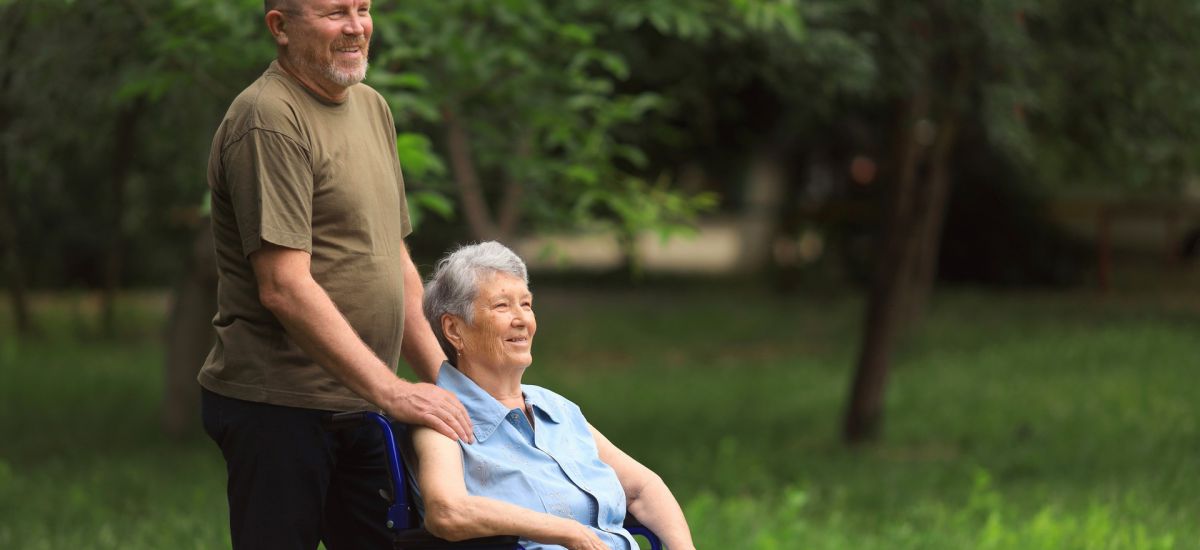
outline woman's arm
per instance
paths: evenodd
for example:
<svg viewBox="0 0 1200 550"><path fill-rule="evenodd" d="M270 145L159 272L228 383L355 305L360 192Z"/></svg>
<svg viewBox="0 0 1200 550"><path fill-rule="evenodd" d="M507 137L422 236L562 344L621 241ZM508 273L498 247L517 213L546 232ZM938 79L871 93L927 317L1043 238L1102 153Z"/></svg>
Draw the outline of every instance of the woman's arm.
<svg viewBox="0 0 1200 550"><path fill-rule="evenodd" d="M605 436L588 424L598 449L600 459L614 469L626 495L628 512L656 534L670 550L694 550L695 548L687 522L676 499L659 476L612 444Z"/></svg>
<svg viewBox="0 0 1200 550"><path fill-rule="evenodd" d="M539 542L562 545L571 550L609 550L590 528L574 520L537 512L509 503L484 497L470 496L467 492L464 481L461 450L459 444L426 427L413 427L413 443L417 458L417 475L425 507L425 527L434 536L453 541L496 535L515 535Z"/></svg>

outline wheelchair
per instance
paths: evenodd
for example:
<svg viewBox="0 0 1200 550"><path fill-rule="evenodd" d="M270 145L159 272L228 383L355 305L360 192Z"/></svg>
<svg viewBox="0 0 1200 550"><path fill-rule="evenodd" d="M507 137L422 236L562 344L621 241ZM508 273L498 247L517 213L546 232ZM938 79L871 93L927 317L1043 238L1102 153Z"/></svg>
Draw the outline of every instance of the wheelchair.
<svg viewBox="0 0 1200 550"><path fill-rule="evenodd" d="M402 456L398 449L392 422L381 414L368 411L358 411L332 414L325 422L326 430L336 430L355 427L368 423L376 425L383 435L390 487L384 490L388 503L386 528L394 534L394 549L399 550L523 550L517 536L503 535L457 541L449 541L435 537L422 527L419 515L413 503L412 481L406 472ZM636 537L640 536L649 542L651 550L662 550L661 541L651 530L641 525L631 516L626 516L624 527Z"/></svg>

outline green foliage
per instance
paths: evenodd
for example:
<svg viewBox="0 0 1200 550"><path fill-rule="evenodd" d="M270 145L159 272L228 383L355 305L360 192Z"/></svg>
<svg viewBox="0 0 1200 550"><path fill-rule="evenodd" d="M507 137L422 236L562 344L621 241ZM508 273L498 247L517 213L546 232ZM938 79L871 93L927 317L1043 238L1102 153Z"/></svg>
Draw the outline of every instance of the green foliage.
<svg viewBox="0 0 1200 550"><path fill-rule="evenodd" d="M1185 178L1192 177L1200 170L1200 102L1192 91L1200 84L1200 60L1193 54L1200 46L1200 39L1193 30L1200 24L1200 11L1195 2L1184 0L1139 0L1115 3L1054 1L1040 4L1028 16L1030 31L1040 49L1029 76L1037 93L1030 115L1030 125L1038 135L1038 164L1052 181L1143 191L1179 190Z"/></svg>
<svg viewBox="0 0 1200 550"><path fill-rule="evenodd" d="M133 267L127 271L126 281L167 280L180 268L179 243L189 241L205 187L205 160L215 124L235 93L264 67L272 52L256 20L245 15L262 7L256 0L227 0L217 3L188 0L125 1L113 3L54 0L17 0L4 6L4 37L14 37L11 48L0 51L1 81L11 83L0 91L0 110L16 114L0 128L0 138L7 151L7 200L20 206L14 215L28 278L44 286L97 285L106 250L115 239ZM117 194L113 180L118 158L131 158L122 193ZM133 121L130 135L119 135L121 118Z"/></svg>
<svg viewBox="0 0 1200 550"><path fill-rule="evenodd" d="M691 220L695 213L715 209L717 196L711 193L701 193L690 196L672 192L664 179L653 186L638 178L625 179L624 186L616 188L592 185L582 193L575 206L574 214L578 225L586 227L590 225L611 230L620 237L624 247L634 247L636 236L652 231L657 232L661 240L665 241L675 235L694 235ZM641 267L637 262L638 255L628 249L626 256L632 264L630 268L635 278L642 275ZM597 210L613 212L611 216L597 215Z"/></svg>
<svg viewBox="0 0 1200 550"><path fill-rule="evenodd" d="M1192 30L1200 23L1200 10L1189 0L1141 0L1129 2L982 0L967 2L891 2L881 0L865 3L867 29L877 39L874 57L882 76L877 89L883 97L905 98L928 92L952 109L957 109L986 129L993 143L1035 170L1036 179L1057 187L1115 189L1130 192L1175 190L1198 169L1195 143L1200 140L1200 106L1191 90L1200 71L1194 54L1200 42ZM961 85L954 80L962 73L967 77Z"/></svg>
<svg viewBox="0 0 1200 550"><path fill-rule="evenodd" d="M465 216L450 182L459 175L447 152L447 112L463 120L485 199L497 205L511 186L522 185L518 231L603 224L625 231L662 230L668 233L714 206L714 196L699 197L674 185L683 165L704 166L726 206L735 208L746 157L763 148L805 154L846 141L856 148L879 149L893 140L888 134L895 103L932 90L939 108L959 109L986 131L993 145L1013 154L1050 186L1072 182L1118 189L1172 189L1197 170L1200 110L1195 94L1198 13L1192 1L1140 0L1125 3L1000 0L961 2L900 2L885 0L617 0L418 1L374 5L376 33L369 81L388 97L401 130L399 150L413 192L413 215ZM265 68L273 53L257 0L123 0L112 2L57 0L8 0L0 4L0 36L13 37L0 52L0 111L7 113L0 136L6 152L6 190L32 280L49 286L94 284L113 234L124 242L128 281L165 281L180 266L177 253L198 216L211 130L232 97ZM134 158L122 202L117 200L107 179L125 146ZM115 135L122 113L136 112L135 137L125 144ZM954 93L955 65L968 70L965 93Z"/></svg>
<svg viewBox="0 0 1200 550"><path fill-rule="evenodd" d="M391 6L376 6L376 59L370 80L390 101L402 126L425 127L440 140L454 123L461 124L472 154L458 160L451 173L461 180L469 169L479 174L488 196L497 198L515 185L524 189L522 210L534 227L579 227L605 220L621 230L671 229L713 204L713 197L687 197L662 180L659 185L646 186L637 173L647 165L645 152L619 136L667 103L662 96L651 91L623 93L617 88L632 75L626 60L603 40L647 20L666 33L682 37L709 36L716 17L727 14L706 2L703 10L690 11L688 2L659 2L618 10L607 4L585 1L547 3L533 0L501 2L463 1L412 2ZM799 18L787 2L742 2L739 9L765 29L776 25L795 29ZM635 209L632 204L654 203Z"/></svg>
<svg viewBox="0 0 1200 550"><path fill-rule="evenodd" d="M571 397L605 435L663 476L682 503L701 547L760 549L825 548L865 549L1189 548L1199 539L1195 440L1200 431L1194 389L1195 293L1173 296L1169 302L1154 294L1097 302L1092 294L954 293L937 300L894 374L887 438L855 452L841 447L834 428L854 347L861 301L828 291L784 298L721 286L650 286L644 293L559 287L535 280L540 326L535 362L525 378ZM67 294L46 303L45 336L0 349L0 545L16 548L210 548L227 546L223 469L217 448L202 437L174 444L158 435L161 346L155 338L166 306L163 298L137 297L120 302L120 342L95 339L88 296ZM0 309L0 331L11 323L6 310Z"/></svg>
<svg viewBox="0 0 1200 550"><path fill-rule="evenodd" d="M441 159L436 153L429 138L422 134L410 132L401 132L397 137L397 152L407 181L423 182L414 189L407 189L410 221L414 229L419 228L427 211L445 219L454 217L454 205L445 192L443 179L447 171Z"/></svg>
<svg viewBox="0 0 1200 550"><path fill-rule="evenodd" d="M714 204L714 198L684 194L669 182L671 171L650 165L647 153L631 136L648 117L672 107L673 101L652 90L622 91L635 70L615 45L640 28L655 28L673 40L695 43L733 37L785 37L793 44L805 34L801 15L793 0L744 0L728 3L670 0L611 3L578 0L570 2L452 0L378 4L374 7L376 35L369 81L388 97L400 128L398 148L414 198L410 202L417 222L426 211L440 216L463 215L450 184L458 169L447 170L446 115L451 112L463 121L486 199L496 203L508 185L524 186L518 228L573 227L603 222L615 227L671 231ZM12 51L1 52L11 85L0 91L0 108L23 114L0 130L8 149L10 203L29 205L17 221L30 278L49 286L97 284L107 248L116 241L131 264L126 280L163 282L180 265L177 252L200 214L207 151L213 127L231 98L264 69L274 50L261 21L259 0L122 0L114 4L60 0L15 0L4 3L4 35L16 37ZM115 158L133 158L123 193L113 192ZM642 200L671 205L667 208L639 208L636 219L620 217ZM130 136L116 135L126 114L134 121Z"/></svg>

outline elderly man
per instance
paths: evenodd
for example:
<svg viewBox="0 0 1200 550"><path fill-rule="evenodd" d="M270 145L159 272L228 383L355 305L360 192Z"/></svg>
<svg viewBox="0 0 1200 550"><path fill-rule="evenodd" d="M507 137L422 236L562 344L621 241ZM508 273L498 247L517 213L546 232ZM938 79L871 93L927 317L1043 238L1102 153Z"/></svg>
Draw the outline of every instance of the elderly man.
<svg viewBox="0 0 1200 550"><path fill-rule="evenodd" d="M320 540L329 548L388 548L384 502L375 490L387 484L380 439L373 430L332 434L322 431L320 421L332 411L378 408L397 420L425 426L456 440L472 441L471 420L455 396L432 384L445 357L421 313L422 284L402 239L410 232L403 182L396 154L394 121L382 96L363 84L372 29L369 0L267 0L265 22L277 45L277 60L235 99L214 136L208 171L219 276L216 343L199 375L205 430L219 444L227 464L231 532L234 548L316 548ZM393 373L401 354L425 383L409 383Z"/></svg>

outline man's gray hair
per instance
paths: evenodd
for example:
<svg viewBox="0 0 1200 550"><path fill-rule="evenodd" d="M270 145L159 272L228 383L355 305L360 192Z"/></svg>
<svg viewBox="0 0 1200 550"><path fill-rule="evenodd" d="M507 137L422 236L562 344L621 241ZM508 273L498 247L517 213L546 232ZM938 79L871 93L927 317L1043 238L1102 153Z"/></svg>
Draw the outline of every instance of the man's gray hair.
<svg viewBox="0 0 1200 550"><path fill-rule="evenodd" d="M519 278L528 284L527 266L516 253L498 242L490 241L463 246L455 250L439 261L434 272L425 285L423 311L439 343L452 365L457 366L457 353L444 334L441 323L442 315L449 314L461 318L468 323L474 323L474 302L478 294L479 283L486 277L500 272Z"/></svg>

